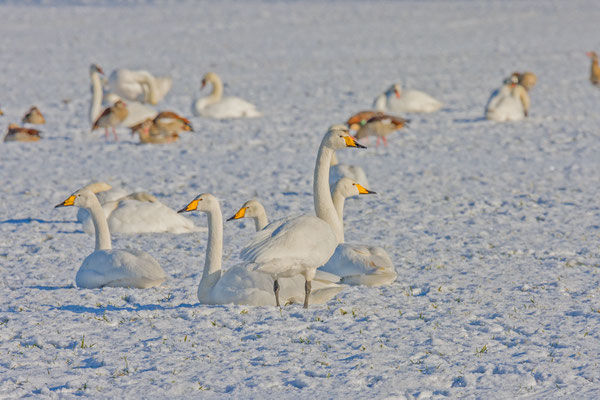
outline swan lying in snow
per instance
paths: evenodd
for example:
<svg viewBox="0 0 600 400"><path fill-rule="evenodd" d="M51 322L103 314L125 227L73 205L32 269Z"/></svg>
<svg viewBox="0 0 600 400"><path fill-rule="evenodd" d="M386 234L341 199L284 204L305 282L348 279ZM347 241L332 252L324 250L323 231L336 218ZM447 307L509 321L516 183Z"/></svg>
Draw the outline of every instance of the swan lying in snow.
<svg viewBox="0 0 600 400"><path fill-rule="evenodd" d="M316 274L329 273L340 277L343 284L377 286L393 283L397 276L391 260L383 248L372 246L340 243L332 256L326 264L317 270ZM344 203L346 198L363 194L370 194L374 193L348 178L343 178L338 181L333 190L333 203L342 224ZM227 221L243 218L249 218L254 219L256 231L263 229L268 223L266 212L262 204L256 200L249 200Z"/></svg>
<svg viewBox="0 0 600 400"><path fill-rule="evenodd" d="M220 119L244 117L259 117L263 115L258 111L254 105L238 97L223 97L223 84L217 73L209 72L204 75L202 82L203 89L207 83L211 83L213 87L212 91L210 95L196 100L193 105L192 112L197 116L207 117Z"/></svg>
<svg viewBox="0 0 600 400"><path fill-rule="evenodd" d="M95 251L85 258L76 275L76 283L78 287L87 288L99 288L107 286L116 287L125 287L146 288L158 286L166 280L167 276L156 260L147 253L137 250L126 250L112 249L110 233L108 225L101 206L95 195L91 190L84 188L75 192L56 207L74 206L86 209L91 215L96 233Z"/></svg>
<svg viewBox="0 0 600 400"><path fill-rule="evenodd" d="M379 111L395 113L430 113L439 110L444 104L424 92L415 90L402 91L401 85L396 83L391 86L383 93L376 98L372 107Z"/></svg>
<svg viewBox="0 0 600 400"><path fill-rule="evenodd" d="M285 218L271 223L255 234L253 239L244 248L241 253L242 259L247 262L252 270L270 275L273 279L276 304L280 305L278 293L279 287L278 279L302 275L305 279L305 291L304 308L308 307L312 281L315 276L316 269L324 264L333 253L338 242L338 235L342 229L331 198L328 181L331 158L335 150L347 147L364 147L356 142L348 133L348 129L342 125L333 125L328 131L322 140L318 153L314 175L314 200L316 216L306 215Z"/></svg>
<svg viewBox="0 0 600 400"><path fill-rule="evenodd" d="M94 192L98 192L102 200L100 201L111 232L124 234L151 233L165 232L178 234L187 233L203 229L195 226L192 221L178 214L173 210L159 201L156 197L146 192L126 193L118 197L114 193L123 194L123 191L110 193L105 197L100 193L110 189L110 185L102 182L96 182L85 187ZM77 218L82 223L84 231L89 234L94 233L93 221L89 213L79 212Z"/></svg>
<svg viewBox="0 0 600 400"><path fill-rule="evenodd" d="M209 228L209 235L205 259L204 269L197 293L199 301L204 304L227 304L231 303L255 306L271 306L277 304L273 295L274 282L268 275L248 269L246 265L236 265L224 271L221 270L223 241L223 223L220 205L216 197L207 193L198 196L183 209L178 212L187 212L197 210L205 212L208 216ZM336 284L339 278L330 274L323 274L315 278L311 301L317 304L325 303L342 290L343 286ZM297 303L302 301L304 296L304 280L301 276L297 275L287 279L283 279L279 287L279 294L285 303Z"/></svg>
<svg viewBox="0 0 600 400"><path fill-rule="evenodd" d="M495 90L490 97L485 109L485 118L499 122L510 121L516 121L521 120L528 115L530 101L526 89L518 83L518 74L514 74L506 80L504 85L500 88Z"/></svg>
<svg viewBox="0 0 600 400"><path fill-rule="evenodd" d="M349 178L358 183L366 187L369 187L368 180L366 174L363 169L359 166L348 164L341 164L339 163L335 154L333 154L331 161L329 177L329 184L332 188L334 184L342 178L345 177Z"/></svg>

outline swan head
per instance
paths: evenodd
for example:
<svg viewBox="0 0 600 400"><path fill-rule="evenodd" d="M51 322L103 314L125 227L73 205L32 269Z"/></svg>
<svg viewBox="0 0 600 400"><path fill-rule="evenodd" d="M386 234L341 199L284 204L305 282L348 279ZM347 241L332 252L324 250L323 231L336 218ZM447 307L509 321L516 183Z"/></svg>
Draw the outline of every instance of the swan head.
<svg viewBox="0 0 600 400"><path fill-rule="evenodd" d="M396 98L400 98L402 93L402 89L400 84L398 83L396 83L391 86L390 86L386 92L386 95L390 96L395 94Z"/></svg>
<svg viewBox="0 0 600 400"><path fill-rule="evenodd" d="M322 141L322 145L331 149L336 150L342 149L346 147L366 148L366 147L357 142L353 137L349 135L348 127L344 125L332 125L328 130Z"/></svg>
<svg viewBox="0 0 600 400"><path fill-rule="evenodd" d="M245 202L241 208L237 211L235 215L228 219L227 221L239 219L244 218L257 218L260 216L265 214L264 208L260 202L256 200L250 200Z"/></svg>
<svg viewBox="0 0 600 400"><path fill-rule="evenodd" d="M203 77L201 86L202 90L206 85L208 82L213 83L220 82L220 79L216 73L212 72L207 72Z"/></svg>
<svg viewBox="0 0 600 400"><path fill-rule="evenodd" d="M100 66L96 64L91 64L90 69L90 74L97 73L104 74L104 72Z"/></svg>
<svg viewBox="0 0 600 400"><path fill-rule="evenodd" d="M61 203L58 204L54 207L56 208L60 207L73 206L81 208L91 208L94 202L98 203L95 194L90 190L84 187L70 195L68 198Z"/></svg>
<svg viewBox="0 0 600 400"><path fill-rule="evenodd" d="M93 192L95 194L113 189L111 185L105 182L94 182L85 186L84 188L89 190Z"/></svg>
<svg viewBox="0 0 600 400"><path fill-rule="evenodd" d="M368 190L361 185L355 182L351 178L343 177L337 181L335 185L333 190L334 194L340 195L345 198L356 196L362 194L376 194L376 192Z"/></svg>
<svg viewBox="0 0 600 400"><path fill-rule="evenodd" d="M208 193L204 193L199 195L193 200L185 207L177 212L179 213L188 212L197 210L199 211L208 212L213 210L220 205L219 204L218 199L213 195Z"/></svg>

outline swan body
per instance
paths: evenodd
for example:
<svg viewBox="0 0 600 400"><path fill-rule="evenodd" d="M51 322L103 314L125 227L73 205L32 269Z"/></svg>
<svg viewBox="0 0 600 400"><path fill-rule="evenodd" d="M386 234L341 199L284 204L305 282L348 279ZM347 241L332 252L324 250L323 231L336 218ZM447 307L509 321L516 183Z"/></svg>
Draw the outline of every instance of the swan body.
<svg viewBox="0 0 600 400"><path fill-rule="evenodd" d="M437 111L444 105L442 103L431 96L421 91L415 90L402 91L400 84L394 84L383 93L376 98L372 107L378 111L396 113L429 113Z"/></svg>
<svg viewBox="0 0 600 400"><path fill-rule="evenodd" d="M333 187L335 183L344 177L346 177L368 188L369 184L365 171L359 166L348 164L339 164L335 153L332 157L329 176L329 181L330 187Z"/></svg>
<svg viewBox="0 0 600 400"><path fill-rule="evenodd" d="M207 117L219 119L246 117L259 117L263 115L258 111L254 105L238 97L223 97L223 85L221 80L217 74L210 72L204 75L202 82L202 89L208 83L212 84L213 88L210 95L196 100L193 105L192 112L197 116Z"/></svg>
<svg viewBox="0 0 600 400"><path fill-rule="evenodd" d="M91 88L92 100L90 106L89 116L90 122L93 125L101 114L104 105L111 105L122 99L114 93L104 93L102 81L100 76L103 72L101 68L95 64L91 64L90 69ZM125 119L119 123L127 128L141 123L150 118L152 119L156 117L157 113L154 109L138 102L132 101L127 101L127 107L128 113Z"/></svg>
<svg viewBox="0 0 600 400"><path fill-rule="evenodd" d="M321 270L341 277L341 282L346 284L355 285L378 286L392 283L397 277L393 264L387 253L382 247L358 244L340 243L336 248L334 253ZM343 227L344 202L346 198L363 194L369 194L374 193L347 178L343 178L336 183L333 193L333 202L340 221Z"/></svg>
<svg viewBox="0 0 600 400"><path fill-rule="evenodd" d="M318 152L314 175L314 201L316 216L306 215L285 218L271 223L255 234L254 238L244 247L241 253L241 258L248 263L252 270L270 275L275 282L276 303L279 305L277 286L279 278L301 275L305 277L305 292L304 307L307 308L313 279L317 268L321 266L331 257L339 239L343 240L343 229L336 214L329 189L328 181L331 158L335 150L347 147L365 147L358 144L348 133L348 129L342 125L333 125L328 131L322 141Z"/></svg>
<svg viewBox="0 0 600 400"><path fill-rule="evenodd" d="M128 250L112 249L110 234L107 222L99 202L95 195L91 190L84 188L74 193L55 207L74 206L84 208L90 212L93 220L96 236L95 251L85 258L76 275L76 285L81 288L122 287L147 288L161 285L166 280L167 276L156 260L148 254L138 250Z"/></svg>
<svg viewBox="0 0 600 400"><path fill-rule="evenodd" d="M240 304L254 306L272 306L277 304L273 295L274 282L272 278L265 274L248 269L245 265L238 264L222 272L223 223L220 205L216 197L207 193L198 196L180 212L186 212L196 210L204 211L208 215L209 227L209 236L204 269L197 295L200 302L206 304ZM322 274L315 282L313 294L311 298L313 303L325 303L342 290L343 286L336 284L339 278L329 274ZM281 281L279 294L285 303L297 303L302 301L304 296L304 281L301 276L296 276Z"/></svg>
<svg viewBox="0 0 600 400"><path fill-rule="evenodd" d="M154 77L150 72L143 70L116 69L110 75L108 81L109 92L113 93L123 99L140 103L148 103L155 105L164 98L172 86L172 79L169 77Z"/></svg>
<svg viewBox="0 0 600 400"><path fill-rule="evenodd" d="M117 196L123 194L122 190L117 190L103 190L97 195L102 197L101 207L111 232L123 234L150 233L170 233L179 234L193 232L199 230L190 220L178 214L172 209L162 203L154 196L145 192L139 192ZM83 231L89 234L93 234L94 230L93 220L88 212L78 213L78 218L82 223ZM102 189L102 186L93 186L103 183L96 183L91 186L91 191Z"/></svg>
<svg viewBox="0 0 600 400"><path fill-rule="evenodd" d="M511 121L517 121L521 120L528 115L529 103L529 97L525 88L518 83L518 77L513 74L501 88L494 91L490 97L486 106L485 113L486 118L491 120L500 122Z"/></svg>

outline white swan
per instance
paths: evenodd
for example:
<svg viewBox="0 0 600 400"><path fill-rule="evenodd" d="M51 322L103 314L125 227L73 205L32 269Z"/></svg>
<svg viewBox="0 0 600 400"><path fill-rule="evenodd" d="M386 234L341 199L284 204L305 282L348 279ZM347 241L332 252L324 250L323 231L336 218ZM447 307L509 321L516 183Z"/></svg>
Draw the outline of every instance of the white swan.
<svg viewBox="0 0 600 400"><path fill-rule="evenodd" d="M331 166L329 176L329 183L331 187L342 178L345 177L349 178L365 187L369 186L367 177L365 171L359 166L348 164L339 164L336 155L334 154L331 160Z"/></svg>
<svg viewBox="0 0 600 400"><path fill-rule="evenodd" d="M172 86L172 79L169 77L154 77L150 72L143 70L118 69L111 72L108 81L108 86L109 92L114 94L125 100L133 101L141 103L148 103L155 105L164 98Z"/></svg>
<svg viewBox="0 0 600 400"><path fill-rule="evenodd" d="M373 106L376 110L383 111L401 113L405 112L414 113L430 113L439 110L444 104L422 91L413 90L403 91L400 84L394 84L375 99Z"/></svg>
<svg viewBox="0 0 600 400"><path fill-rule="evenodd" d="M90 69L91 88L92 98L89 114L90 123L93 125L95 123L103 109L103 105L111 105L119 100L120 97L111 93L104 94L102 82L100 75L103 72L101 68L95 64L91 64ZM156 117L157 113L155 110L138 102L128 100L127 105L128 115L120 124L129 128L143 122L148 118L152 119Z"/></svg>
<svg viewBox="0 0 600 400"><path fill-rule="evenodd" d="M521 120L527 116L530 102L526 89L518 83L518 76L513 75L506 80L504 85L500 89L496 89L489 98L485 110L485 117L491 120L500 122L509 121L517 121Z"/></svg>
<svg viewBox="0 0 600 400"><path fill-rule="evenodd" d="M268 275L250 270L244 265L236 265L225 271L221 271L223 239L223 223L221 209L217 198L210 194L206 193L198 196L187 206L178 212L186 212L196 210L203 211L208 215L209 229L209 235L203 274L199 285L197 294L200 302L206 304L227 304L231 303L255 306L262 306L277 305L273 296L274 282ZM326 302L341 291L343 287L335 283L340 278L327 274L322 274L325 279L316 279L313 294L311 298L312 302L320 304ZM297 303L302 301L304 296L304 279L297 275L281 281L279 294L285 303Z"/></svg>
<svg viewBox="0 0 600 400"><path fill-rule="evenodd" d="M109 190L111 185L101 182L96 182L85 187L94 192L99 191L100 202L111 233L127 234L164 232L178 234L193 232L202 229L195 226L193 222L182 216L161 202L154 196L145 192L128 193L121 191ZM78 213L77 219L81 222L84 232L92 234L94 230L93 220L88 212L83 211Z"/></svg>
<svg viewBox="0 0 600 400"><path fill-rule="evenodd" d="M320 145L317 157L314 175L314 203L317 216L303 215L285 218L271 223L255 234L254 239L244 247L241 253L242 259L250 264L249 269L271 275L275 281L274 288L277 304L279 304L278 291L278 278L291 277L300 274L305 277L305 291L304 308L308 307L311 290L311 282L315 275L316 269L324 264L333 253L338 242L339 234L343 239L343 229L336 214L329 189L328 181L331 158L335 150L347 147L364 147L356 142L348 133L348 129L342 125L336 125L329 128Z"/></svg>
<svg viewBox="0 0 600 400"><path fill-rule="evenodd" d="M397 274L393 264L387 253L382 247L357 244L340 243L336 248L334 253L327 263L320 270L342 277L341 282L346 284L376 286L389 284L396 280ZM343 227L343 214L345 199L355 195L374 193L347 178L343 178L334 186L333 202Z"/></svg>
<svg viewBox="0 0 600 400"><path fill-rule="evenodd" d="M320 274L327 273L340 277L342 283L357 285L378 286L392 283L396 278L397 274L390 258L383 248L374 246L340 243L329 261L322 267L317 270L316 277ZM343 178L338 181L333 189L333 202L340 220L343 225L343 209L346 198L363 194L371 194L376 192L370 191L348 178ZM265 227L268 223L266 212L262 204L257 200L249 200L227 221L243 218L249 218L254 220L257 231Z"/></svg>
<svg viewBox="0 0 600 400"><path fill-rule="evenodd" d="M223 97L223 84L217 73L209 72L204 75L202 82L203 89L207 83L211 83L213 87L211 94L209 96L197 99L194 103L191 111L197 116L207 117L220 119L244 117L259 117L263 115L258 111L254 105L238 97Z"/></svg>
<svg viewBox="0 0 600 400"><path fill-rule="evenodd" d="M95 244L95 251L86 257L76 275L76 283L78 287L87 288L99 288L108 286L115 287L125 287L146 288L158 286L166 280L167 276L156 260L147 253L137 250L126 250L112 249L110 233L107 222L99 202L93 192L88 189L84 188L75 192L56 207L73 206L87 209L92 216L94 224L96 237Z"/></svg>

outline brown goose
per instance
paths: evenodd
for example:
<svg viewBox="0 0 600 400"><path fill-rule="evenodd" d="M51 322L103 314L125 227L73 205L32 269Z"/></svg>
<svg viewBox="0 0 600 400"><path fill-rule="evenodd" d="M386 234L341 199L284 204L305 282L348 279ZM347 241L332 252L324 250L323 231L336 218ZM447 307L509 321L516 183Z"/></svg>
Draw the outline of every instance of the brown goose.
<svg viewBox="0 0 600 400"><path fill-rule="evenodd" d="M368 136L376 136L377 138L376 146L378 146L381 138L387 147L387 141L386 136L397 130L403 128L410 120L405 119L384 114L374 116L367 121L358 131L355 136L357 139L368 138Z"/></svg>
<svg viewBox="0 0 600 400"><path fill-rule="evenodd" d="M4 142L15 141L29 142L38 141L41 139L39 130L28 128L19 127L18 125L14 124L9 124L6 136L5 134Z"/></svg>
<svg viewBox="0 0 600 400"><path fill-rule="evenodd" d="M124 121L128 114L128 111L126 105L123 101L119 100L112 106L105 109L96 120L92 127L92 131L98 128L103 127L105 128L105 138L108 139L108 128L111 127L116 142L118 139L115 129L117 125Z"/></svg>
<svg viewBox="0 0 600 400"><path fill-rule="evenodd" d="M45 124L45 119L41 112L40 111L36 106L32 106L27 113L23 116L22 121L23 124L27 123L34 124Z"/></svg>

